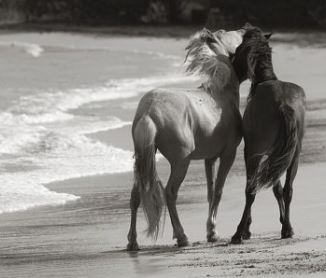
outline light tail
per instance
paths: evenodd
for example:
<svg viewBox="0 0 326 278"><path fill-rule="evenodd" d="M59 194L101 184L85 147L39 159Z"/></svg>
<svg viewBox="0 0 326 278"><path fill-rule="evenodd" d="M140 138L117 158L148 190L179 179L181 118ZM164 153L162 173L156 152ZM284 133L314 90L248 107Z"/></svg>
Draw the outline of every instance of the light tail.
<svg viewBox="0 0 326 278"><path fill-rule="evenodd" d="M152 120L148 117L143 117L138 122L135 127L133 135L135 148L135 155L134 174L135 184L140 192L143 210L148 224L147 235L156 240L158 236L161 224L161 217L163 213L165 205L165 198L164 189L157 173L155 155L155 143L156 127Z"/></svg>

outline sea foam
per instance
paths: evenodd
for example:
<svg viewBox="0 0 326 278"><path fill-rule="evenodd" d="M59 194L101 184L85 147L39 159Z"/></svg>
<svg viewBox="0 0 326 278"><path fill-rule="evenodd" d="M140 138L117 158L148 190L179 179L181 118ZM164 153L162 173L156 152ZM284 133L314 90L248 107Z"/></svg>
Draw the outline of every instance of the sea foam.
<svg viewBox="0 0 326 278"><path fill-rule="evenodd" d="M41 56L44 51L44 48L40 45L35 43L31 43L15 41L0 41L0 45L3 46L8 46L16 48L21 49L28 54L35 58L37 58Z"/></svg>
<svg viewBox="0 0 326 278"><path fill-rule="evenodd" d="M93 102L98 102L100 106L107 101L122 98L130 98L156 87L190 80L192 78L176 75L166 76L138 79L124 79L111 81L101 86L92 88L79 88L63 91L55 91L41 92L30 95L21 96L16 102L0 114L0 160L1 164L0 187L0 213L21 210L42 205L57 205L64 204L69 201L76 200L80 197L70 194L53 192L44 186L48 183L67 179L100 174L111 174L132 171L133 167L133 152L124 150L103 143L87 136L87 134L118 128L132 124L128 121L123 121L112 115L103 116L74 114L72 110Z"/></svg>

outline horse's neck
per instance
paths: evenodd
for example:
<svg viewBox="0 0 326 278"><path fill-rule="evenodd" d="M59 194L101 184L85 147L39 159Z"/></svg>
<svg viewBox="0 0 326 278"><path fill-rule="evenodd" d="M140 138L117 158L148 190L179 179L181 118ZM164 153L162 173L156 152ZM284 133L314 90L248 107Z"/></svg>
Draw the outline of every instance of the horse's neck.
<svg viewBox="0 0 326 278"><path fill-rule="evenodd" d="M254 71L254 75L251 79L251 86L248 98L249 101L254 95L256 90L256 86L260 83L270 80L277 80L277 78L274 72L272 63L271 58L270 56L269 58L264 60L265 61L257 61Z"/></svg>
<svg viewBox="0 0 326 278"><path fill-rule="evenodd" d="M256 65L254 71L254 75L252 78L252 85L254 85L254 86L262 82L270 80L277 80L277 78L274 72L271 56L269 57L264 57L260 59L256 62Z"/></svg>
<svg viewBox="0 0 326 278"><path fill-rule="evenodd" d="M218 40L217 41L217 42L211 45L212 50L216 53L217 56L222 55L226 56L224 57L229 57L229 54L225 46L222 41Z"/></svg>
<svg viewBox="0 0 326 278"><path fill-rule="evenodd" d="M235 105L238 109L239 107L240 98L239 89L239 82L235 74L233 74L224 79L220 79L220 82L214 82L212 81L203 83L202 88L209 94L213 97L218 104L218 106L225 104L228 105Z"/></svg>
<svg viewBox="0 0 326 278"><path fill-rule="evenodd" d="M208 80L202 84L202 88L215 99L215 100L219 105L222 103L231 103L237 105L239 108L239 80L235 71L228 57L224 55L217 55L216 58L219 62L218 64L219 66L215 68L214 74L210 76Z"/></svg>

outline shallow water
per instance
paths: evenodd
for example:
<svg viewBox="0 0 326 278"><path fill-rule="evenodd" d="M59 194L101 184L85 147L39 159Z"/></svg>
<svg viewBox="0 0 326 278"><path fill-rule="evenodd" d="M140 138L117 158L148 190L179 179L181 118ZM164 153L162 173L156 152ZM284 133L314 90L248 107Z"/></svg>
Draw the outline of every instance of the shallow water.
<svg viewBox="0 0 326 278"><path fill-rule="evenodd" d="M119 118L108 110L107 104L114 100L134 97L156 87L184 82L191 79L183 74L181 65L184 58L178 54L186 41L178 42L178 48L171 53L166 49L165 44L160 44L160 40L141 39L107 38L59 34L20 34L0 35L1 85L0 96L2 100L0 106L0 158L1 164L0 189L2 193L0 197L0 213L26 209L30 207L48 204L62 204L70 200L76 200L78 196L56 193L46 189L43 185L50 182L76 177L106 173L126 172L132 170L132 153L89 137L88 134L130 125L131 117L126 121ZM88 105L87 113L81 108ZM170 44L175 45L176 41L172 40Z"/></svg>

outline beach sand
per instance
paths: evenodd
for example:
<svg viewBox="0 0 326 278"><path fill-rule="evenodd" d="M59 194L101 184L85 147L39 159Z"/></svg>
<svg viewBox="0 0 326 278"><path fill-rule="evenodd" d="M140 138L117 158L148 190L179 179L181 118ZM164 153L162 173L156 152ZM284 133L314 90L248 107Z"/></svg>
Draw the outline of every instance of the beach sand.
<svg viewBox="0 0 326 278"><path fill-rule="evenodd" d="M249 277L255 276L260 277L325 277L326 267L326 170L326 101L319 83L323 77L312 72L305 80L308 87L318 92L308 101L307 126L300 166L294 186L291 217L295 234L293 239L280 240L281 225L279 221L278 206L271 190L262 191L257 195L253 210L252 238L241 245L230 245L229 241L235 231L243 210L245 198L244 193L245 182L243 156L243 142L239 147L237 157L227 181L218 213L217 224L220 240L214 244L205 243L207 210L206 187L203 161L193 161L179 193L177 207L186 233L190 241L190 247L177 248L172 237L172 230L168 214L166 214L164 231L156 243L145 237L146 222L141 208L138 215L138 241L142 250L138 252L127 252L126 248L130 217L129 198L133 180L133 173L108 174L83 177L45 184L47 188L56 192L69 193L80 197L77 201L69 202L61 206L45 206L29 209L25 211L0 214L0 277L158 277L232 277L236 276ZM88 136L109 145L126 150L133 150L130 133L130 124L121 128L98 132ZM139 98L137 96L126 101L116 100L112 101L105 107L113 114L124 121L131 121ZM162 158L158 163L159 176L165 184L169 174L169 164ZM82 106L76 113L86 113L90 109ZM303 77L304 71L299 70L291 76ZM326 71L320 66L315 72ZM290 70L282 67L283 74ZM318 55L313 53L312 58L318 59ZM294 56L299 51L294 47ZM124 105L129 109L120 109ZM280 57L276 62L281 63Z"/></svg>

